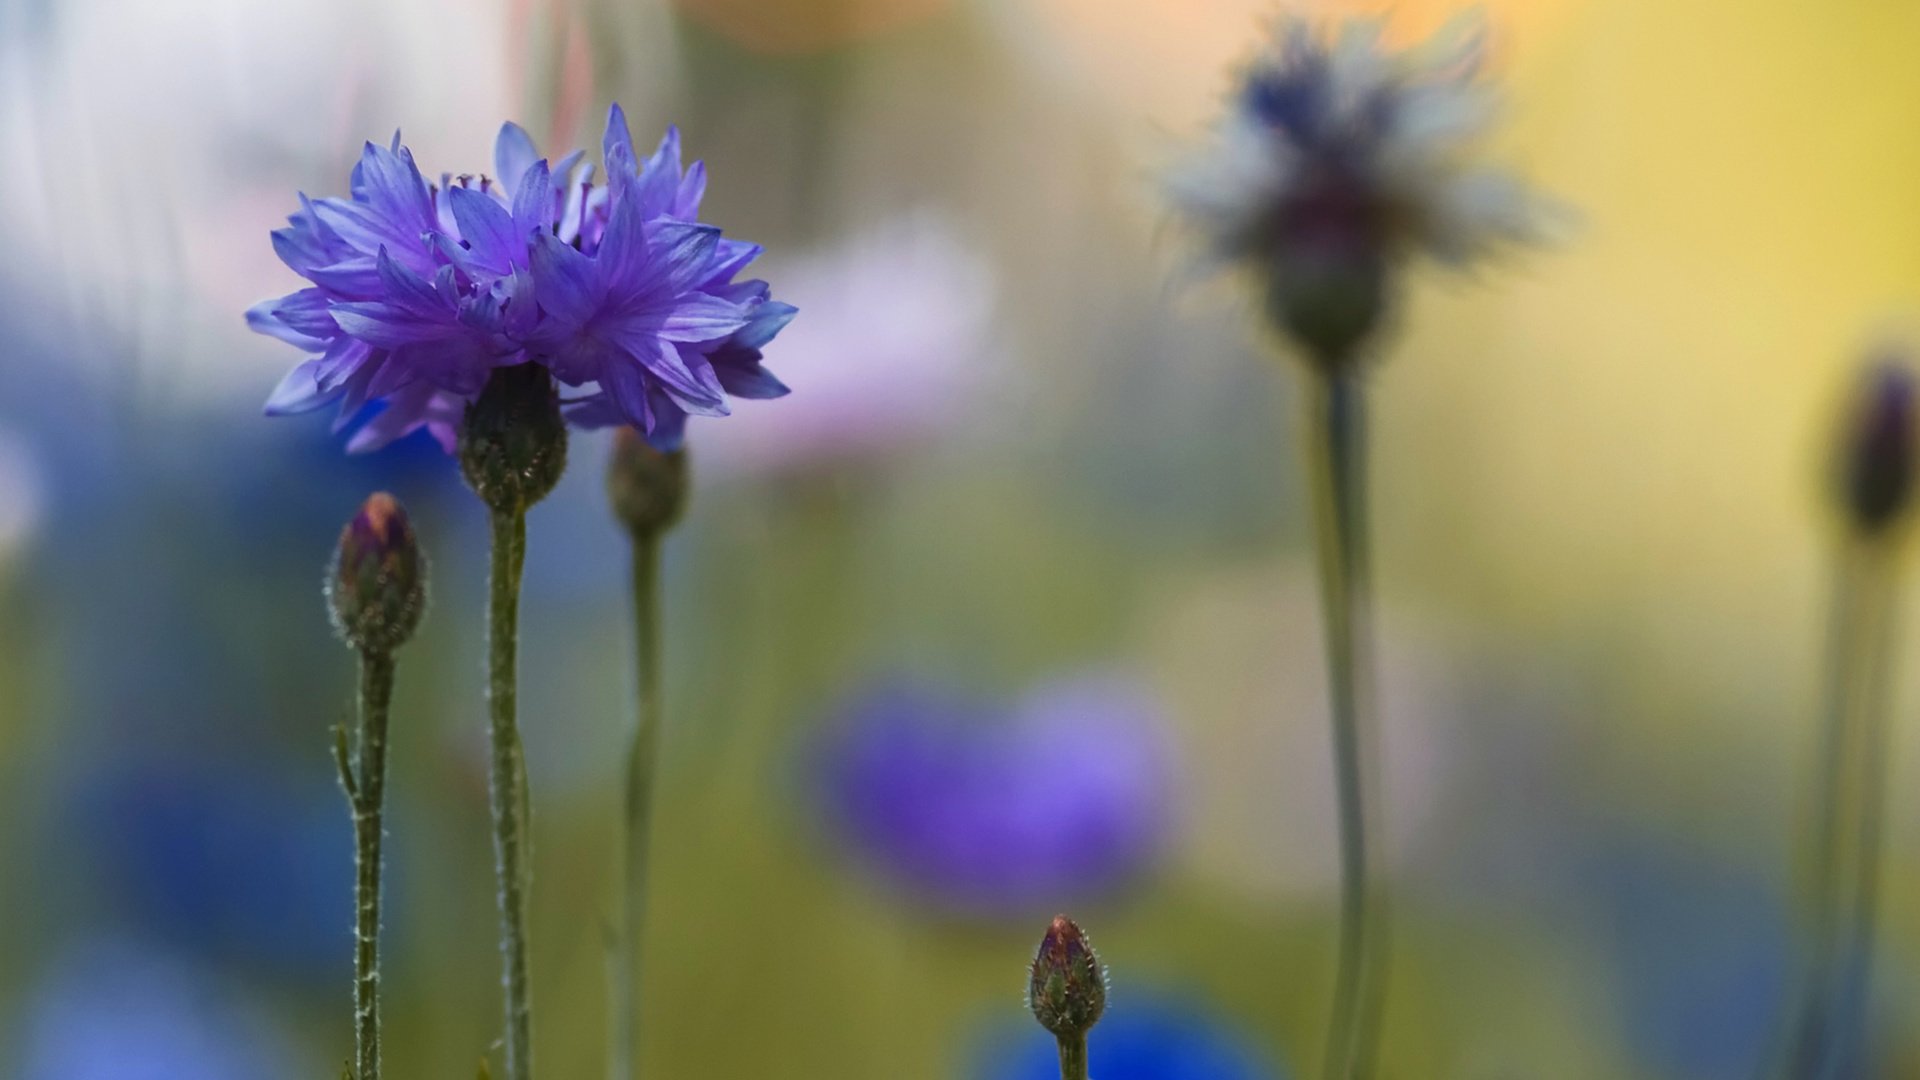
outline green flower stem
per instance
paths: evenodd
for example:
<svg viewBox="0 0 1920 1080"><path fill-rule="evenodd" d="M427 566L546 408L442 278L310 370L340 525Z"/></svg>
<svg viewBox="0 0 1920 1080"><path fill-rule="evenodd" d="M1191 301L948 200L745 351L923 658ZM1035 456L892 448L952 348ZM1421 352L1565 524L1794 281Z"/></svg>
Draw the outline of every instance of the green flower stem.
<svg viewBox="0 0 1920 1080"><path fill-rule="evenodd" d="M1062 1080L1088 1080L1088 1066L1087 1035L1083 1034L1057 1037L1060 1068Z"/></svg>
<svg viewBox="0 0 1920 1080"><path fill-rule="evenodd" d="M394 663L391 653L363 650L360 655L359 724L353 754L349 757L344 730L337 733L336 757L352 815L356 845L355 1005L355 1077L359 1080L380 1080L379 952L384 794L386 768L388 715L393 683Z"/></svg>
<svg viewBox="0 0 1920 1080"><path fill-rule="evenodd" d="M1369 882L1368 797L1363 766L1371 736L1365 725L1369 679L1363 404L1358 375L1348 363L1322 365L1315 382L1310 433L1314 506L1325 633L1339 827L1341 897L1338 966L1324 1065L1326 1080L1362 1080L1372 1073L1375 1038L1385 990L1384 893Z"/></svg>
<svg viewBox="0 0 1920 1080"><path fill-rule="evenodd" d="M527 900L530 876L527 854L528 793L523 751L516 718L517 615L525 546L525 509L493 510L489 610L489 694L492 750L490 784L500 908L506 1017L505 1060L507 1080L530 1080L532 1053Z"/></svg>
<svg viewBox="0 0 1920 1080"><path fill-rule="evenodd" d="M1872 538L1851 538L1836 566L1815 800L1815 824L1807 882L1812 939L1801 1013L1783 1076L1795 1080L1817 1080L1847 1072L1847 1055L1860 1049L1876 922L1886 761L1888 683L1893 649L1894 579L1893 552Z"/></svg>
<svg viewBox="0 0 1920 1080"><path fill-rule="evenodd" d="M621 851L624 872L620 931L617 936L612 1053L610 1057L610 1080L628 1080L639 1076L638 1018L647 896L652 802L662 720L661 622L659 588L662 533L635 536L632 545L632 582L639 696L639 708L628 751Z"/></svg>

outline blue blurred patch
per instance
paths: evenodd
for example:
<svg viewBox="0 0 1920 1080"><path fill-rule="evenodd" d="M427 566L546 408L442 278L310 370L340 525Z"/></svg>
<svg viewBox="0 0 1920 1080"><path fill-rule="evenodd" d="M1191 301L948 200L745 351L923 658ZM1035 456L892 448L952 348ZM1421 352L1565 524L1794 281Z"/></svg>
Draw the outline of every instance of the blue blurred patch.
<svg viewBox="0 0 1920 1080"><path fill-rule="evenodd" d="M150 763L113 770L79 786L72 838L93 874L88 883L123 921L184 951L294 978L315 980L339 973L351 953L352 830L342 795L332 788L257 772L247 762L170 767ZM393 890L391 868L402 860L389 852L389 896Z"/></svg>
<svg viewBox="0 0 1920 1080"><path fill-rule="evenodd" d="M1286 1073L1262 1058L1245 1034L1187 1004L1129 998L1115 1003L1089 1036L1089 1074L1099 1080L1285 1080ZM1029 1018L1016 1027L1012 1022L999 1024L968 1075L975 1080L1058 1080L1060 1073L1055 1039Z"/></svg>

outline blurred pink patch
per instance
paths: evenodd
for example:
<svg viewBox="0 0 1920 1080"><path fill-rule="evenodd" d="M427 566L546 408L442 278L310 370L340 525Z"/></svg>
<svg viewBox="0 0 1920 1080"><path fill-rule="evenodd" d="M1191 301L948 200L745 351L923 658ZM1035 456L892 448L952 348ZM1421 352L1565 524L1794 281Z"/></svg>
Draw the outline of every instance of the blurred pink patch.
<svg viewBox="0 0 1920 1080"><path fill-rule="evenodd" d="M767 350L767 363L793 391L776 402L736 401L736 418L724 424L694 423L689 436L698 475L791 472L853 464L935 440L977 414L980 388L998 362L992 329L994 275L991 267L964 245L951 225L929 215L914 215L889 222L834 249L780 265L778 298L796 305L801 313Z"/></svg>

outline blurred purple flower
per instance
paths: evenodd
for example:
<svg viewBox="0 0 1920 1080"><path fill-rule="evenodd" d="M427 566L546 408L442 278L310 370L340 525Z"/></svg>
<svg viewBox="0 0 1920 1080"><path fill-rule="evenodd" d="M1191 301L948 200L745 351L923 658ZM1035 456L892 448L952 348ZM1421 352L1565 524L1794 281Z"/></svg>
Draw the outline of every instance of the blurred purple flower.
<svg viewBox="0 0 1920 1080"><path fill-rule="evenodd" d="M10 1041L20 1055L8 1073L29 1080L244 1080L297 1075L300 1068L268 1020L226 993L197 970L133 942L99 940L61 956L26 1008L21 1031Z"/></svg>
<svg viewBox="0 0 1920 1080"><path fill-rule="evenodd" d="M843 726L827 745L824 793L832 823L857 854L884 876L957 913L995 915L1084 902L1090 894L1120 886L1142 873L1168 834L1172 782L1169 753L1158 709L1141 687L1121 677L1092 674L1045 684L1005 712L904 681L881 685L857 697L844 709Z"/></svg>
<svg viewBox="0 0 1920 1080"><path fill-rule="evenodd" d="M279 257L312 286L250 309L248 323L311 354L272 393L266 411L275 416L338 405L338 428L363 420L348 449L373 449L424 427L450 452L464 412L494 368L536 361L565 385L587 389L569 411L579 425L632 424L664 450L679 445L687 414L726 415L726 397L778 397L787 389L760 366L761 351L796 311L771 299L766 282L734 279L762 250L696 221L706 181L701 164L683 170L677 130L670 129L653 156L641 163L618 105L610 113L603 145L609 184L599 188L577 153L550 167L518 125L504 124L494 148L499 180L464 175L429 184L396 134L390 148L367 145L350 181L350 198L307 199L273 239Z"/></svg>

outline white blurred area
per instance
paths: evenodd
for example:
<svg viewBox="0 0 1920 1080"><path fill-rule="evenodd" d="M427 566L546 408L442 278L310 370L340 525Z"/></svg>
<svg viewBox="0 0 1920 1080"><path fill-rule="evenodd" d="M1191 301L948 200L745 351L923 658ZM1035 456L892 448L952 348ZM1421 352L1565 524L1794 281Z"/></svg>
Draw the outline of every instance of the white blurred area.
<svg viewBox="0 0 1920 1080"><path fill-rule="evenodd" d="M0 234L17 315L66 344L103 380L139 368L151 404L182 405L208 397L263 397L287 359L285 346L248 333L239 314L250 304L301 284L273 255L268 236L297 205L296 192L342 194L363 140L386 140L399 128L427 173L478 171L490 163L493 137L503 118L517 118L550 144L558 122L570 144L586 131L592 73L582 12L552 0L161 0L0 0L0 159ZM643 2L622 7L646 82L671 78L671 35L644 31L663 22L664 10Z"/></svg>

